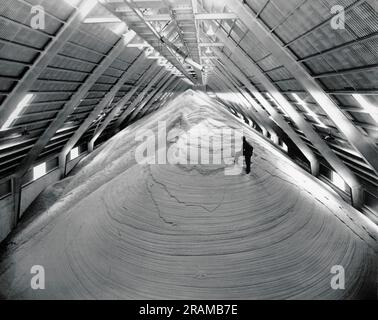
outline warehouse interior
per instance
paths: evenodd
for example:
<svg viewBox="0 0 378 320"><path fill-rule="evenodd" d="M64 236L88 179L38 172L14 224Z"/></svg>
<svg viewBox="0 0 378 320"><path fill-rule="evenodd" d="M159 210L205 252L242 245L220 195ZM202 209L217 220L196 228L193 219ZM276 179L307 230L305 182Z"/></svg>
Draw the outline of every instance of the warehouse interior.
<svg viewBox="0 0 378 320"><path fill-rule="evenodd" d="M0 299L268 299L331 299L378 298L378 0L0 0ZM251 174L224 174L225 166L138 164L133 158L138 146L135 135L142 130L159 133L159 122L165 121L170 128L194 133L195 140L185 139L186 146L201 149L199 129L208 131L214 139L222 139L219 129L242 129L255 149ZM35 264L46 267L46 290L30 289L30 270ZM332 267L339 265L346 269L346 290L334 290L329 285Z"/></svg>

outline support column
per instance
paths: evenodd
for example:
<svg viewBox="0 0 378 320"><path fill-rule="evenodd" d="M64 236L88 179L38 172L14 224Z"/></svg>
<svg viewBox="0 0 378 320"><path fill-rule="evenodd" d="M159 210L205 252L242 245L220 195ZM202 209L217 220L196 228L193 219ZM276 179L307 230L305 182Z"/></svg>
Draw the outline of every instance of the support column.
<svg viewBox="0 0 378 320"><path fill-rule="evenodd" d="M66 169L67 157L72 149L91 125L98 117L101 112L108 106L111 104L117 93L121 89L124 84L134 73L145 61L144 53L142 53L130 67L125 71L123 75L112 88L99 103L91 113L84 121L79 128L70 139L66 144L63 149L59 156L59 167L62 179L66 176Z"/></svg>
<svg viewBox="0 0 378 320"><path fill-rule="evenodd" d="M138 90L143 84L154 72L158 67L154 65L148 74L148 76L146 75L140 80L137 86L122 99L121 100L98 129L95 133L93 137L88 144L88 152L93 152L95 143L107 127L114 117L114 116L130 99ZM131 106L129 106L121 117L126 118L128 114L128 110L132 110L138 102L139 102L144 98L145 94L145 90L149 90L161 77L165 70L162 69L156 74L152 80L146 88L134 101ZM118 119L116 127L118 127Z"/></svg>
<svg viewBox="0 0 378 320"><path fill-rule="evenodd" d="M139 105L154 85L160 81L162 77L167 71L164 67L158 72L155 77L153 77L146 87L138 96L127 109L125 109L124 113L120 116L116 123L116 128L119 128L124 121L129 115L133 110L133 109Z"/></svg>
<svg viewBox="0 0 378 320"><path fill-rule="evenodd" d="M282 116L276 110L264 97L252 83L248 79L236 65L232 60L228 58L219 50L217 50L216 53L228 68L243 84L247 89L262 105L265 109L269 112L273 119L277 124L288 136L296 145L309 162L311 167L311 171L314 176L318 176L319 172L319 162L316 156L313 152L307 145L290 126ZM237 53L235 53L240 59L242 57Z"/></svg>
<svg viewBox="0 0 378 320"><path fill-rule="evenodd" d="M314 99L317 103L335 124L339 130L348 140L378 175L378 150L374 143L369 138L364 136L359 130L332 99L328 95L314 78L294 56L287 48L284 48L282 44L267 27L262 21L257 19L255 14L245 1L236 1L227 1L227 6L236 14L247 27L251 33L255 35L259 41L263 44L265 48L269 50L278 61L283 64L286 68L294 77Z"/></svg>
<svg viewBox="0 0 378 320"><path fill-rule="evenodd" d="M122 36L115 45L91 74L87 78L78 90L65 105L31 149L22 161L20 165L17 167L15 175L18 178L22 179L34 162L57 131L59 129L63 126L68 116L72 113L96 82L111 65L114 61L124 50L127 42L130 42L136 35L134 31L129 31L123 38ZM18 216L20 212L19 211L14 214Z"/></svg>
<svg viewBox="0 0 378 320"><path fill-rule="evenodd" d="M345 181L351 189L353 194L352 196L355 207L359 208L363 204L359 200L363 198L363 190L362 186L357 178L354 174L345 164L331 149L323 139L318 134L313 128L311 124L306 121L303 117L296 109L281 93L271 81L250 58L243 53L240 48L235 45L224 33L224 32L218 29L216 33L217 37L224 43L233 54L241 58L249 72L257 77L261 83L267 90L285 110L296 124L304 133L314 146Z"/></svg>
<svg viewBox="0 0 378 320"><path fill-rule="evenodd" d="M152 104L156 101L164 94L166 89L177 79L175 76L170 75L170 79L163 85L152 99L150 99L141 112L140 116L138 113L138 119L142 118L145 114L150 113L147 111L149 111Z"/></svg>
<svg viewBox="0 0 378 320"><path fill-rule="evenodd" d="M14 110L15 106L19 104L27 93L28 93L38 78L55 57L58 52L62 49L71 36L79 27L83 18L83 10L85 15L95 6L92 0L83 0L81 3L68 20L62 27L33 64L28 70L2 104L0 108L0 129L11 115Z"/></svg>
<svg viewBox="0 0 378 320"><path fill-rule="evenodd" d="M234 87L238 91L245 101L246 107L248 111L251 111L250 114L257 118L259 124L263 131L264 136L268 136L269 131L274 142L278 145L279 141L279 137L274 130L272 125L270 125L268 115L266 112L259 112L259 109L263 111L256 101L255 101L245 92L239 89L237 84L232 75L228 74L228 70L227 70L222 66L218 63L221 68L221 74L223 74L232 82ZM254 110L253 114L251 110Z"/></svg>
<svg viewBox="0 0 378 320"><path fill-rule="evenodd" d="M145 107L150 100L153 99L154 96L160 92L160 90L169 79L171 76L171 81L173 81L174 77L174 76L169 73L165 75L154 90L143 100L140 104L131 114L129 122L130 121L131 121L141 112L142 112Z"/></svg>

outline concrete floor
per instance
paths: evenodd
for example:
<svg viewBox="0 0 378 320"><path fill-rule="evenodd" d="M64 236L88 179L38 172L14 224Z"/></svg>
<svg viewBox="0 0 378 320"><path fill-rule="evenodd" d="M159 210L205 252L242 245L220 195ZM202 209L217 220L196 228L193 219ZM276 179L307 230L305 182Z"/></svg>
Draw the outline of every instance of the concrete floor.
<svg viewBox="0 0 378 320"><path fill-rule="evenodd" d="M234 117L200 94L187 93L160 111L121 132L82 162L77 174L64 185L64 192L48 210L37 214L31 223L23 226L10 240L1 257L0 270L0 295L7 299L339 299L377 298L377 230L363 216L310 176ZM135 130L148 127L156 133L158 120L166 120L171 129L188 131L199 126L208 130L216 138L220 128L244 128L248 139L256 147L251 175L238 172L241 167L235 167L235 175L225 175L226 165L142 165L135 163L135 151L139 144L135 139ZM46 290L32 290L30 284L32 276L30 272L33 265L41 265L45 268ZM338 264L345 268L345 290L333 290L330 284L332 276L330 268ZM191 140L186 142L196 149L196 143Z"/></svg>

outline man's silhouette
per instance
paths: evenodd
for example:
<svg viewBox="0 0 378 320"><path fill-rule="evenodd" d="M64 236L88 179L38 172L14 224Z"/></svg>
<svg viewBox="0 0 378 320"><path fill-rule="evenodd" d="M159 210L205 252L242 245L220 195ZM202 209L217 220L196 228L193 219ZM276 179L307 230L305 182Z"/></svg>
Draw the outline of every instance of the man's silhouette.
<svg viewBox="0 0 378 320"><path fill-rule="evenodd" d="M248 143L245 137L243 135L243 154L245 158L246 166L246 173L249 174L251 170L251 158L253 154L253 150L254 150L252 146Z"/></svg>

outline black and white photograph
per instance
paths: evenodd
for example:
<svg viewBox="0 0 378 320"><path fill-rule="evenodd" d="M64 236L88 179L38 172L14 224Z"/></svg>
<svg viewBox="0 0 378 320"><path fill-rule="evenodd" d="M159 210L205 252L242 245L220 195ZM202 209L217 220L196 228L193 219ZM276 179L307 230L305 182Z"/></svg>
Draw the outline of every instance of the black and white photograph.
<svg viewBox="0 0 378 320"><path fill-rule="evenodd" d="M129 314L130 319L197 319L200 315L233 320L243 311L242 302L378 300L378 0L0 0L0 301L88 301L140 302Z"/></svg>

